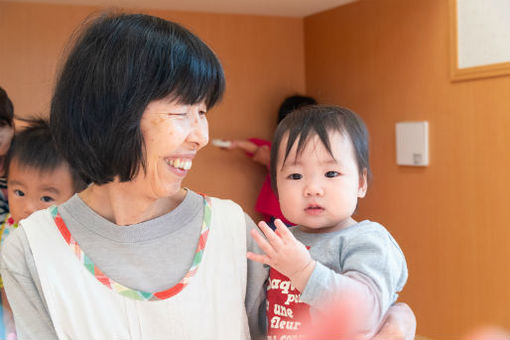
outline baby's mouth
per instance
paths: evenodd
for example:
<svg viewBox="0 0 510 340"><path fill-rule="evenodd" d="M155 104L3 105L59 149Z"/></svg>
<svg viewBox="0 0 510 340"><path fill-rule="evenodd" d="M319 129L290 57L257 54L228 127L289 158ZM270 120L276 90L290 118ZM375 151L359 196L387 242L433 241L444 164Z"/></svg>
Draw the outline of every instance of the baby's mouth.
<svg viewBox="0 0 510 340"><path fill-rule="evenodd" d="M325 209L319 205L317 205L313 204L315 205L310 205L305 208L306 211L315 212L322 211Z"/></svg>

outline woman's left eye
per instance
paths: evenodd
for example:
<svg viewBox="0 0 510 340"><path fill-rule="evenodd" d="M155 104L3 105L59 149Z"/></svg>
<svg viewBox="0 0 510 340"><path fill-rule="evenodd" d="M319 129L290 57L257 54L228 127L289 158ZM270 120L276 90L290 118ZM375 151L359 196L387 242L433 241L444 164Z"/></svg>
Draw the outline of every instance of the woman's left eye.
<svg viewBox="0 0 510 340"><path fill-rule="evenodd" d="M329 178L337 177L340 174L336 171L329 171L325 173L325 176Z"/></svg>
<svg viewBox="0 0 510 340"><path fill-rule="evenodd" d="M55 201L54 198L53 198L49 196L43 196L42 198L41 196L41 201L47 203L49 203Z"/></svg>

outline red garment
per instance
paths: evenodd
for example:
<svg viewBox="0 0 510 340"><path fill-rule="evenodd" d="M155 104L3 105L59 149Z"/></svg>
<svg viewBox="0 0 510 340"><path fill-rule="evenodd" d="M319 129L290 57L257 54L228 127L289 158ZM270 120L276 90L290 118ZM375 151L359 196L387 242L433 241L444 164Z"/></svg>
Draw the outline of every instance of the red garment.
<svg viewBox="0 0 510 340"><path fill-rule="evenodd" d="M285 224L289 225L293 225L292 223L285 219L281 211L278 199L273 191L271 187L271 179L269 167L267 174L261 189L259 193L255 207L255 210L263 214L265 217L266 222L271 221L271 217L277 218L282 220ZM262 146L265 145L271 148L271 142L269 141L256 138L247 139L258 146ZM253 157L253 153L247 153L248 157Z"/></svg>
<svg viewBox="0 0 510 340"><path fill-rule="evenodd" d="M298 339L302 333L303 324L309 325L310 321L309 305L300 301L300 293L296 288L292 286L290 280L284 275L270 267L269 283L267 290L267 307L268 335L268 340Z"/></svg>

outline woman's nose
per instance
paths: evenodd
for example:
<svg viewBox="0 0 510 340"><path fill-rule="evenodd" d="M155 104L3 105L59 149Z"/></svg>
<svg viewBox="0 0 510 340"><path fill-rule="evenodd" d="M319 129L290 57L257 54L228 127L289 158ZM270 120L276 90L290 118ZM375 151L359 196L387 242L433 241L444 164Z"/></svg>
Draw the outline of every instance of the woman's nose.
<svg viewBox="0 0 510 340"><path fill-rule="evenodd" d="M208 125L207 118L199 112L194 112L191 119L190 128L190 133L188 137L189 142L194 144L196 147L196 149L200 149L207 144L209 139L208 134Z"/></svg>

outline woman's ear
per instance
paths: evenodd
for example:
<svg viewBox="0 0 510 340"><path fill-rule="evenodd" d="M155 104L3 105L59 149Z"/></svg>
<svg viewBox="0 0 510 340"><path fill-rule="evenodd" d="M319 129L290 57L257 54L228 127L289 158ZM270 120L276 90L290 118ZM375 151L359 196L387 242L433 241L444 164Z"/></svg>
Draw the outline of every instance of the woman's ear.
<svg viewBox="0 0 510 340"><path fill-rule="evenodd" d="M365 168L364 168L360 176L359 181L358 194L358 198L362 198L365 197L367 191L368 181L367 177L368 173L367 169Z"/></svg>

